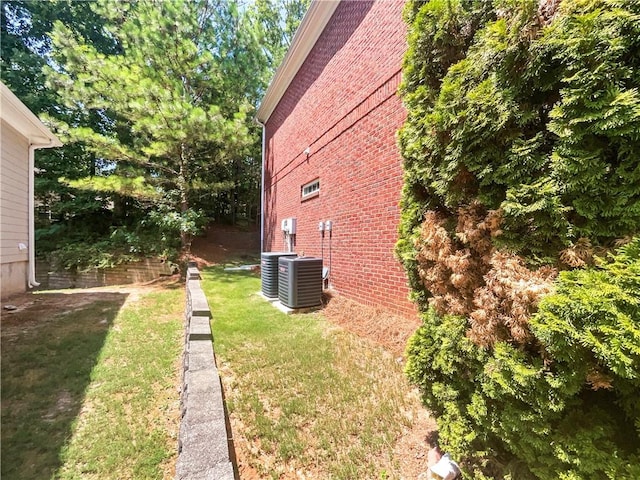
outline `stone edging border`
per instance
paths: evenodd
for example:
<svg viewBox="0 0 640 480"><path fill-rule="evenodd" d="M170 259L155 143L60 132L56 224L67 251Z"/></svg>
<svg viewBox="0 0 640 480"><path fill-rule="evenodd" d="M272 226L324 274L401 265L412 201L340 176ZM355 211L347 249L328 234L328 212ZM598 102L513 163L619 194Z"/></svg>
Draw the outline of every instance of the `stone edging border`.
<svg viewBox="0 0 640 480"><path fill-rule="evenodd" d="M213 346L213 338L210 325L211 314L206 297L200 285L200 273L195 264L190 263L187 271L186 284L187 301L185 320L185 342L183 358L183 380L181 398L181 420L178 444L179 455L176 467L176 480L235 480L235 476L232 460L232 453L221 384L215 361Z"/></svg>

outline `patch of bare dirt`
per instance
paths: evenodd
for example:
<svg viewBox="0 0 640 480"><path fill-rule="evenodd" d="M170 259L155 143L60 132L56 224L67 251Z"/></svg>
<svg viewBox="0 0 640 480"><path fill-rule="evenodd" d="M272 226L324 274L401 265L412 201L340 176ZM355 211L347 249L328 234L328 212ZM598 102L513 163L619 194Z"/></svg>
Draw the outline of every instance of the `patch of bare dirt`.
<svg viewBox="0 0 640 480"><path fill-rule="evenodd" d="M57 315L63 315L101 300L112 301L117 301L126 295L125 305L129 303L138 301L144 294L168 288L182 288L182 281L179 275L168 277L162 277L156 280L141 284L132 284L79 289L45 290L14 295L2 300L1 318L0 323L3 330L3 336L11 336L11 328L17 328L24 330L36 328Z"/></svg>
<svg viewBox="0 0 640 480"><path fill-rule="evenodd" d="M57 416L68 411L73 409L74 405L74 399L71 393L67 390L63 390L58 393L56 401L53 407L51 408L43 415L43 419L48 422L54 421Z"/></svg>
<svg viewBox="0 0 640 480"><path fill-rule="evenodd" d="M101 292L95 293L84 290L71 290L67 291L33 292L12 296L2 302L1 318L0 322L3 339L10 341L31 330L35 330L59 316L101 300L106 300L121 304L122 298L122 293L108 292Z"/></svg>
<svg viewBox="0 0 640 480"><path fill-rule="evenodd" d="M260 255L260 232L258 228L254 227L247 229L241 229L237 227L220 225L215 225L208 228L203 235L194 238L191 244L190 252L187 256L188 260L195 261L200 268L222 263L232 257L243 257L252 258Z"/></svg>
<svg viewBox="0 0 640 480"><path fill-rule="evenodd" d="M428 453L431 448L435 447L434 434L437 430L437 426L435 421L424 408L418 408L417 415L413 420L411 428L406 428L402 435L398 438L393 452L394 458L399 467L400 474L402 479L415 479L426 472L428 467ZM418 392L414 390L415 400L419 404Z"/></svg>

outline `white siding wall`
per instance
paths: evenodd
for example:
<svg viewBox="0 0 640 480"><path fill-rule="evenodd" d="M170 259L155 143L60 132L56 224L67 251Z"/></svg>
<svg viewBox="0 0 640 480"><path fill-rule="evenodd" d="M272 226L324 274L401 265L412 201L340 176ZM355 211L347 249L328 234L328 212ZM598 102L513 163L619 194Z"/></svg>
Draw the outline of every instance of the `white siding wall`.
<svg viewBox="0 0 640 480"><path fill-rule="evenodd" d="M0 187L0 263L2 267L2 297L7 294L26 290L26 275L28 259L28 249L20 250L18 244L22 243L28 247L28 194L28 151L29 147L27 139L21 135L3 120L1 127Z"/></svg>

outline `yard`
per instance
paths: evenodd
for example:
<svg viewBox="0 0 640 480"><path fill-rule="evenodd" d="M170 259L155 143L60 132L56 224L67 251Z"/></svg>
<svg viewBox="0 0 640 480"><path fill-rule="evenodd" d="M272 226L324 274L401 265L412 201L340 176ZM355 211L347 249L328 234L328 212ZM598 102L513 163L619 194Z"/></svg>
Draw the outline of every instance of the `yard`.
<svg viewBox="0 0 640 480"><path fill-rule="evenodd" d="M401 353L404 333L374 312L361 312L335 298L321 313L285 316L256 294L260 289L260 276L246 272L227 272L218 264L203 269L203 285L212 309L216 356L225 391L240 479L353 479L414 478L426 469L426 435L434 426L402 373ZM39 293L18 298L15 312L2 311L2 478L30 479L43 478L146 479L173 478L177 456L180 368L184 300L183 283L175 281L154 286L136 286ZM377 337L367 338L364 318L379 325Z"/></svg>
<svg viewBox="0 0 640 480"><path fill-rule="evenodd" d="M179 358L182 348L184 296L181 282L153 287L130 287L30 294L10 300L18 308L14 311L2 310L2 452L1 475L3 479L153 479L173 477L179 421Z"/></svg>
<svg viewBox="0 0 640 480"><path fill-rule="evenodd" d="M400 359L374 342L356 335L330 321L320 312L286 316L259 296L260 277L252 272L225 271L220 265L204 269L203 288L208 297L213 316L212 325L217 360L225 391L241 479L318 479L322 478L351 479L415 478L426 469L426 435L435 426L421 407L417 394L407 384ZM358 317L353 310L349 310L352 325Z"/></svg>

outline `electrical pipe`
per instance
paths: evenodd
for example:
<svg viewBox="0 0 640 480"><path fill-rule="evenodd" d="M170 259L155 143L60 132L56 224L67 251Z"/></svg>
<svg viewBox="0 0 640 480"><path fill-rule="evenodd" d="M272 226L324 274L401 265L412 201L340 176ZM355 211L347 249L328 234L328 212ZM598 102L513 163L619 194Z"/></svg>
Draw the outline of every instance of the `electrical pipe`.
<svg viewBox="0 0 640 480"><path fill-rule="evenodd" d="M265 193L264 189L265 181L265 166L266 126L257 116L253 118L255 122L262 127L262 139L261 162L261 182L260 205L260 246L261 252L265 252L264 243L264 215Z"/></svg>
<svg viewBox="0 0 640 480"><path fill-rule="evenodd" d="M329 270L327 278L328 283L331 287L332 262L332 237L333 225L333 221L329 220L325 222L325 230L329 232Z"/></svg>

